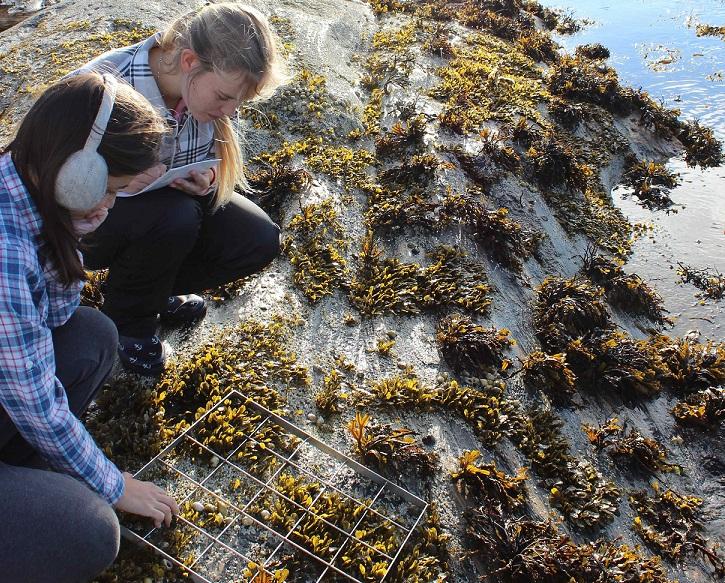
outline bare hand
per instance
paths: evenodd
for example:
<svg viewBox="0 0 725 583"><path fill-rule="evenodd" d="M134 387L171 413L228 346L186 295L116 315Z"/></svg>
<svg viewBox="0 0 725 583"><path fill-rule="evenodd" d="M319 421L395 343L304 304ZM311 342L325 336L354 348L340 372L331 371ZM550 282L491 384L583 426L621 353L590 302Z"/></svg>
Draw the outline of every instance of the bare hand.
<svg viewBox="0 0 725 583"><path fill-rule="evenodd" d="M132 194L137 193L145 188L150 184L163 175L166 171L166 166L163 164L157 164L144 172L135 176L123 190L125 193Z"/></svg>
<svg viewBox="0 0 725 583"><path fill-rule="evenodd" d="M180 190L188 194L196 196L203 196L208 194L211 183L214 173L211 169L200 172L192 170L188 179L176 179L171 184L172 187Z"/></svg>
<svg viewBox="0 0 725 583"><path fill-rule="evenodd" d="M95 231L108 216L108 208L104 207L101 207L93 212L80 217L75 217L71 213L73 227L76 233L79 237Z"/></svg>
<svg viewBox="0 0 725 583"><path fill-rule="evenodd" d="M124 494L116 504L116 508L125 512L151 518L157 528L163 523L167 526L171 525L172 516L179 514L179 507L172 497L155 484L134 479L130 474L124 472L125 488Z"/></svg>

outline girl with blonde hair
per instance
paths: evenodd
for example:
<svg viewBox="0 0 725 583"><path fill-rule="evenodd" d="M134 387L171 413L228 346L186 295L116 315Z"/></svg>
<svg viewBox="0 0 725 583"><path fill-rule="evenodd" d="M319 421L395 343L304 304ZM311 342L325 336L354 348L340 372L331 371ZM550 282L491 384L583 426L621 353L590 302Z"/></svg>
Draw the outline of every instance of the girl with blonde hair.
<svg viewBox="0 0 725 583"><path fill-rule="evenodd" d="M108 219L87 241L86 262L92 269L109 268L103 311L113 319L120 333L119 355L125 367L143 374L157 374L164 366L165 350L157 335L159 322L182 324L197 320L205 314L204 300L195 293L238 279L263 269L279 252L279 227L257 206L238 192L247 190L242 153L232 120L242 102L268 97L285 77L276 39L265 17L252 7L234 3L209 4L181 16L166 29L137 44L105 53L81 69L113 72L129 83L163 115L173 132L162 148L161 161L168 167L177 167L212 158L221 158L219 166L203 172L193 172L185 179L177 179L168 187L120 198Z"/></svg>

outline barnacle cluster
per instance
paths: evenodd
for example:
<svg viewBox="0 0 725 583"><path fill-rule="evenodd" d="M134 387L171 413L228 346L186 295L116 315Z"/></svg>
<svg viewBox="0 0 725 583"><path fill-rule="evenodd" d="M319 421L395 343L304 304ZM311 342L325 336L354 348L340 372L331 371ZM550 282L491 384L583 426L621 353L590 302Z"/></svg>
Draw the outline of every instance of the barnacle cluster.
<svg viewBox="0 0 725 583"><path fill-rule="evenodd" d="M712 268L697 269L678 262L678 268L677 272L682 281L693 285L702 291L706 296L717 300L725 297L725 276L716 269Z"/></svg>
<svg viewBox="0 0 725 583"><path fill-rule="evenodd" d="M594 583L607 580L637 583L670 583L658 557L648 557L628 545L598 540L587 544L577 544L550 521L537 521L482 506L468 514L469 534L475 542L475 553L486 565L485 581L507 583L522 583L551 581L561 582Z"/></svg>
<svg viewBox="0 0 725 583"><path fill-rule="evenodd" d="M350 284L350 300L362 313L369 316L386 313L415 314L425 309L449 306L464 308L476 313L486 313L491 301L489 297L490 288L485 282L485 274L480 266L467 259L462 251L451 247L442 246L428 254L431 264L423 269L418 264L405 263L393 257L383 257L383 251L375 242L373 235L370 231L364 240L359 256L360 268Z"/></svg>
<svg viewBox="0 0 725 583"><path fill-rule="evenodd" d="M668 321L664 314L664 304L660 295L637 275L624 273L620 262L598 253L594 246L588 246L581 269L595 284L604 287L606 298L611 304L636 314L643 314L655 322L663 324Z"/></svg>
<svg viewBox="0 0 725 583"><path fill-rule="evenodd" d="M636 429L631 429L625 435L625 430L616 417L608 420L597 428L584 424L583 428L590 442L595 445L598 450L605 450L614 457L626 459L650 471L674 472L678 474L682 473L682 467L667 461L667 453L664 447L654 439L645 437Z"/></svg>
<svg viewBox="0 0 725 583"><path fill-rule="evenodd" d="M369 415L357 412L354 418L348 423L347 428L354 441L354 449L366 464L371 465L387 472L407 473L412 470L420 477L430 477L437 466L438 459L437 454L428 452L415 438L416 434L413 430L403 427L395 428L387 424L379 424L371 420Z"/></svg>
<svg viewBox="0 0 725 583"><path fill-rule="evenodd" d="M524 503L525 487L525 481L527 477L527 468L519 468L515 476L507 475L496 467L495 461L488 463L476 463L482 454L477 450L465 450L459 459L459 466L457 470L451 473L451 477L465 498L494 506L500 507L508 511L521 507Z"/></svg>
<svg viewBox="0 0 725 583"><path fill-rule="evenodd" d="M347 247L344 231L331 200L327 199L323 202L307 205L289 222L288 229L290 235L283 241L282 250L288 257L294 269L293 280L312 303L317 302L323 297L332 294L336 288L343 287L347 280L347 262L343 255Z"/></svg>
<svg viewBox="0 0 725 583"><path fill-rule="evenodd" d="M647 160L633 161L623 176L623 184L633 189L633 193L645 207L653 209L667 209L674 203L668 195L670 189L676 187L679 183L679 175L671 172L662 164Z"/></svg>
<svg viewBox="0 0 725 583"><path fill-rule="evenodd" d="M493 368L502 368L504 361L503 351L516 343L510 338L508 329L486 328L473 322L470 318L459 314L455 314L445 318L439 322L436 334L436 339L442 355L448 365L458 373L475 373L482 374Z"/></svg>
<svg viewBox="0 0 725 583"><path fill-rule="evenodd" d="M565 353L547 354L541 351L534 351L527 356L522 363L523 381L529 388L542 390L556 403L564 403L569 401L571 397L576 391L576 376L567 363Z"/></svg>
<svg viewBox="0 0 725 583"><path fill-rule="evenodd" d="M670 489L661 491L656 481L653 485L655 495L651 497L647 491L637 491L630 494L629 501L630 505L637 514L633 521L633 528L655 551L662 554L672 560L678 560L688 555L701 555L714 569L714 576L720 579L725 577L725 558L716 545L709 544L702 533L702 499L692 496L681 495Z"/></svg>
<svg viewBox="0 0 725 583"><path fill-rule="evenodd" d="M548 351L560 351L572 341L596 329L607 328L609 324L609 316L601 299L604 290L594 286L587 280L580 278L563 279L556 277L547 277L537 290L537 299L534 309L534 324L537 336Z"/></svg>
<svg viewBox="0 0 725 583"><path fill-rule="evenodd" d="M565 517L576 524L584 526L599 526L611 520L617 511L621 491L612 483L608 481L588 462L577 459L571 455L569 443L560 431L562 423L549 409L539 409L533 411L524 419L519 418L520 424L514 436L515 441L531 462L533 469L545 487L549 489L552 504L560 508Z"/></svg>

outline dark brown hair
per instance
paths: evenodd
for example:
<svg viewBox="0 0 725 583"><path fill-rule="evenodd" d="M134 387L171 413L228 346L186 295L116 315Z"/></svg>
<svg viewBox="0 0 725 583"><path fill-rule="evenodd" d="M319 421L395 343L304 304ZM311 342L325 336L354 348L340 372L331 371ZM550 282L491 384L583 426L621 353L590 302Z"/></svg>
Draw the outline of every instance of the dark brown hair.
<svg viewBox="0 0 725 583"><path fill-rule="evenodd" d="M69 211L58 204L55 197L55 182L60 168L70 155L84 147L102 100L104 82L101 74L89 73L65 79L48 88L34 104L21 122L14 139L5 150L10 152L15 166L33 200L42 219L42 236L44 244L40 252L51 262L61 282L66 285L86 278L78 252L78 238L73 228ZM113 109L106 132L97 151L106 161L110 176L136 175L158 163L158 149L163 136L168 130L161 117L143 97L126 84L119 82Z"/></svg>

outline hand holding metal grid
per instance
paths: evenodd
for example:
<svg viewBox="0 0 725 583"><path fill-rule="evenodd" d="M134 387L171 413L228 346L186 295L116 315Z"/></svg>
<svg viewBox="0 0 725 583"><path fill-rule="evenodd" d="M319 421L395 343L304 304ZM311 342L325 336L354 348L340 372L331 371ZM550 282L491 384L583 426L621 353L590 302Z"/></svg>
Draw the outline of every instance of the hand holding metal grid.
<svg viewBox="0 0 725 583"><path fill-rule="evenodd" d="M235 390L229 393L134 475L164 485L177 499L183 511L171 529L149 528L144 522L132 521L122 527L126 536L151 547L155 552L188 571L194 581L208 583L239 581L265 583L276 569L289 569L298 581L384 581L428 509L426 502L334 449Z"/></svg>

